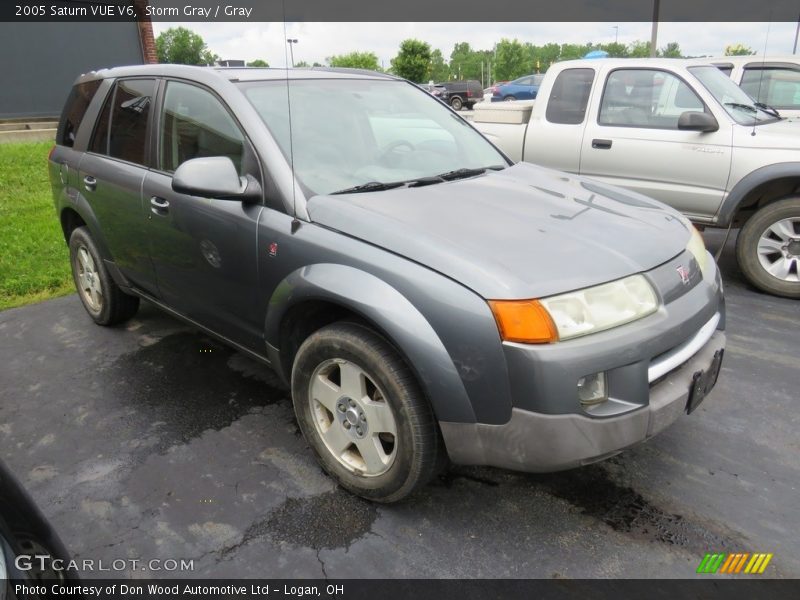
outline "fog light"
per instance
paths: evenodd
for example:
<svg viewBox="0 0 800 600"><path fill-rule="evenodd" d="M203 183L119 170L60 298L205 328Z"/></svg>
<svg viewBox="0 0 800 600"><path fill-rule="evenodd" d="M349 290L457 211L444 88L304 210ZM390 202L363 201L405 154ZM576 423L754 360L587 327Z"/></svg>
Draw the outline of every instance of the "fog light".
<svg viewBox="0 0 800 600"><path fill-rule="evenodd" d="M606 383L605 372L599 372L579 378L577 384L578 398L582 406L589 406L601 403L607 400Z"/></svg>

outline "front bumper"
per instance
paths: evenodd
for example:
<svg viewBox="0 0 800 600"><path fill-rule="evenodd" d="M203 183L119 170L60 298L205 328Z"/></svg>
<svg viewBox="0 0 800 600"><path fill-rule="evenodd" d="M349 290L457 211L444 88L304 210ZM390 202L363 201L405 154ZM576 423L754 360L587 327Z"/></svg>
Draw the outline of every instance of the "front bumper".
<svg viewBox="0 0 800 600"><path fill-rule="evenodd" d="M594 418L577 414L545 414L514 408L510 420L503 425L440 422L440 426L451 460L457 464L485 465L531 472L548 472L572 468L607 458L656 434L667 427L686 411L689 394L695 372L709 370L717 352L725 347L725 333L717 330L702 348L681 366L671 371L654 384L650 391L649 403L641 408L616 417Z"/></svg>

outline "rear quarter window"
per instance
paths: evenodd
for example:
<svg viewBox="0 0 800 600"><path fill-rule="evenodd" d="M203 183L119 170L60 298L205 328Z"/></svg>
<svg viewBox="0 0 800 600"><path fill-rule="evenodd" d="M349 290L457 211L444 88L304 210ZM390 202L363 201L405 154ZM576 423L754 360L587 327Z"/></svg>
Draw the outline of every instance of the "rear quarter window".
<svg viewBox="0 0 800 600"><path fill-rule="evenodd" d="M57 144L69 147L73 146L81 123L94 96L101 84L101 80L94 80L73 86L62 113L59 123L56 139Z"/></svg>
<svg viewBox="0 0 800 600"><path fill-rule="evenodd" d="M564 69L557 77L553 85L546 109L546 118L549 122L559 124L579 124L584 121L589 97L595 73L594 69L586 68Z"/></svg>

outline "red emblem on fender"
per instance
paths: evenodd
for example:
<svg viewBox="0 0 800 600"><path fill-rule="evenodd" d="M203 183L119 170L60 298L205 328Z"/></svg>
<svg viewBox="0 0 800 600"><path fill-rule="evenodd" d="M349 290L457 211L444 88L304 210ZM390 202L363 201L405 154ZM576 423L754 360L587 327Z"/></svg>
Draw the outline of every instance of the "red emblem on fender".
<svg viewBox="0 0 800 600"><path fill-rule="evenodd" d="M269 255L270 257L274 257L277 255L278 245L275 241L269 245Z"/></svg>
<svg viewBox="0 0 800 600"><path fill-rule="evenodd" d="M685 285L690 282L690 274L688 269L682 265L681 265L676 268L677 272L680 277L683 284Z"/></svg>

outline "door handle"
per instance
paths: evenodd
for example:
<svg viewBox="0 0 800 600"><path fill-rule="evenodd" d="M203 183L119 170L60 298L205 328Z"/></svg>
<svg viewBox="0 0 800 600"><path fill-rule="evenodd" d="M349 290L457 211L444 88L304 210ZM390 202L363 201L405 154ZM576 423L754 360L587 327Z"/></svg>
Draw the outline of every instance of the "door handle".
<svg viewBox="0 0 800 600"><path fill-rule="evenodd" d="M169 207L169 203L166 199L156 196L150 198L151 210L154 214L163 215L167 213Z"/></svg>
<svg viewBox="0 0 800 600"><path fill-rule="evenodd" d="M604 139L592 139L592 148L599 149L610 149L612 146L612 140Z"/></svg>
<svg viewBox="0 0 800 600"><path fill-rule="evenodd" d="M96 191L97 181L93 176L88 175L83 178L84 186L87 191Z"/></svg>

